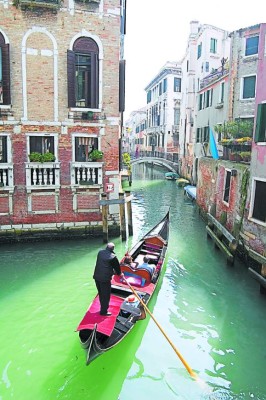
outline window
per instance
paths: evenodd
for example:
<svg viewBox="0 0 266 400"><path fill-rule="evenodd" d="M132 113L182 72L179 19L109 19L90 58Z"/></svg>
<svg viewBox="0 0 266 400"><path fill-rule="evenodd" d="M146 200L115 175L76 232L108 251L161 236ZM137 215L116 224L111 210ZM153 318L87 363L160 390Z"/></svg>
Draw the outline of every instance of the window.
<svg viewBox="0 0 266 400"><path fill-rule="evenodd" d="M203 142L207 142L205 143L209 142L209 126L205 126L207 127L204 127L203 134Z"/></svg>
<svg viewBox="0 0 266 400"><path fill-rule="evenodd" d="M252 218L253 218L260 221L264 223L266 222L266 209L265 205L266 191L266 181L254 180L254 197L252 214Z"/></svg>
<svg viewBox="0 0 266 400"><path fill-rule="evenodd" d="M196 143L200 143L201 141L201 128L197 128L196 135Z"/></svg>
<svg viewBox="0 0 266 400"><path fill-rule="evenodd" d="M203 106L202 108L202 102L203 96L201 93L199 96L198 110L200 110L198 111L202 110Z"/></svg>
<svg viewBox="0 0 266 400"><path fill-rule="evenodd" d="M6 163L8 162L7 157L7 136L0 136L0 163Z"/></svg>
<svg viewBox="0 0 266 400"><path fill-rule="evenodd" d="M166 77L163 81L163 92L164 94L167 90L167 79Z"/></svg>
<svg viewBox="0 0 266 400"><path fill-rule="evenodd" d="M9 44L6 44L5 41L4 37L0 32L0 105L10 105L11 103L10 90L10 65L9 48Z"/></svg>
<svg viewBox="0 0 266 400"><path fill-rule="evenodd" d="M147 104L151 102L151 91L150 89L147 93Z"/></svg>
<svg viewBox="0 0 266 400"><path fill-rule="evenodd" d="M90 137L75 137L75 161L78 162L88 162L90 153L95 149L98 149L98 138Z"/></svg>
<svg viewBox="0 0 266 400"><path fill-rule="evenodd" d="M212 99L213 89L209 89L211 90L207 90L206 95L205 101L206 103L206 108L211 107L212 103Z"/></svg>
<svg viewBox="0 0 266 400"><path fill-rule="evenodd" d="M258 54L258 48L259 40L259 36L253 36L255 37L250 37L246 39L245 50L245 56L249 56L251 55Z"/></svg>
<svg viewBox="0 0 266 400"><path fill-rule="evenodd" d="M174 77L174 92L181 92L181 78L178 78Z"/></svg>
<svg viewBox="0 0 266 400"><path fill-rule="evenodd" d="M210 43L210 53L216 54L217 52L217 39L211 38Z"/></svg>
<svg viewBox="0 0 266 400"><path fill-rule="evenodd" d="M266 142L266 103L262 104L258 104L257 117L256 122L255 141L256 142Z"/></svg>
<svg viewBox="0 0 266 400"><path fill-rule="evenodd" d="M209 72L209 62L206 62L205 65L205 72Z"/></svg>
<svg viewBox="0 0 266 400"><path fill-rule="evenodd" d="M226 170L225 173L226 171L225 181L224 192L224 196L223 198L224 202L229 203L230 188L231 182L231 171Z"/></svg>
<svg viewBox="0 0 266 400"><path fill-rule="evenodd" d="M68 106L71 107L92 108L94 109L99 107L99 49L95 41L90 38L85 37L81 37L76 40L73 46L73 51L68 50L68 58L67 62L68 70Z"/></svg>
<svg viewBox="0 0 266 400"><path fill-rule="evenodd" d="M202 50L202 43L200 43L197 48L197 58L198 60L201 56Z"/></svg>
<svg viewBox="0 0 266 400"><path fill-rule="evenodd" d="M174 108L174 125L179 125L180 121L180 108Z"/></svg>
<svg viewBox="0 0 266 400"><path fill-rule="evenodd" d="M255 98L255 92L256 80L256 76L249 76L243 78L243 86L242 99L246 99Z"/></svg>
<svg viewBox="0 0 266 400"><path fill-rule="evenodd" d="M160 82L159 85L159 95L163 94L162 93L162 82Z"/></svg>
<svg viewBox="0 0 266 400"><path fill-rule="evenodd" d="M49 152L50 153L55 154L54 149L54 137L52 136L30 136L29 139L29 149L30 153L36 152L39 153L44 154Z"/></svg>
<svg viewBox="0 0 266 400"><path fill-rule="evenodd" d="M225 84L223 81L220 86L220 103L223 103L224 101L224 92Z"/></svg>

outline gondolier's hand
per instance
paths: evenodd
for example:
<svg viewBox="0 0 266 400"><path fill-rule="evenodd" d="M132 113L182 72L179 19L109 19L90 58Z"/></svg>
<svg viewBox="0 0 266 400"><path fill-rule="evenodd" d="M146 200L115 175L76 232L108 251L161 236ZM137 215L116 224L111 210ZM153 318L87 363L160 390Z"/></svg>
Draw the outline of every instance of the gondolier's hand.
<svg viewBox="0 0 266 400"><path fill-rule="evenodd" d="M124 274L125 273L121 273L120 278L121 276L121 281L123 282L127 282L126 281Z"/></svg>

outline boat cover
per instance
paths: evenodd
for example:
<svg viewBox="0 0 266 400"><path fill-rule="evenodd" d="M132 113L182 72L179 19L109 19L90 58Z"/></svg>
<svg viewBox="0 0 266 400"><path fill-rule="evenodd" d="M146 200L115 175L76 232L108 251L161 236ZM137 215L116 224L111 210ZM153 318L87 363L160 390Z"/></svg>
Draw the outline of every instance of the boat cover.
<svg viewBox="0 0 266 400"><path fill-rule="evenodd" d="M85 329L93 330L96 323L97 325L97 331L102 333L108 336L110 336L113 331L116 321L116 319L119 313L121 305L125 299L112 295L111 296L108 310L113 314L110 316L102 316L99 312L100 308L100 304L98 294L93 301L79 325L77 331Z"/></svg>
<svg viewBox="0 0 266 400"><path fill-rule="evenodd" d="M187 194L191 196L191 198L196 199L196 187L191 185L188 185L184 187L184 189L187 193Z"/></svg>

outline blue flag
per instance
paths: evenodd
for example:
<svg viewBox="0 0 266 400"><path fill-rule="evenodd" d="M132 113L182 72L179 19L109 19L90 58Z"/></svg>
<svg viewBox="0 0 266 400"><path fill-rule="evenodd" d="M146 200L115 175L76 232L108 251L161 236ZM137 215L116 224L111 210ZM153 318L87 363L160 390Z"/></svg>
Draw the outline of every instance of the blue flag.
<svg viewBox="0 0 266 400"><path fill-rule="evenodd" d="M216 142L214 136L214 135L211 129L209 130L210 132L210 137L209 141L210 151L211 154L214 159L219 159L219 158Z"/></svg>

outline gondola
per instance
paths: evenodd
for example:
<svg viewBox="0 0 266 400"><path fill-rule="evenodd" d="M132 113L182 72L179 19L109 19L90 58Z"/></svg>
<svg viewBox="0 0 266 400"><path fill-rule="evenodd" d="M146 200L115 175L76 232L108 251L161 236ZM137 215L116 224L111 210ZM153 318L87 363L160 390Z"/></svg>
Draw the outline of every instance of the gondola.
<svg viewBox="0 0 266 400"><path fill-rule="evenodd" d="M168 245L169 229L169 210L164 218L145 235L120 261L121 269L125 276L126 282L120 276L114 275L112 279L111 292L111 297L109 305L109 311L113 314L110 316L101 316L99 312L100 306L98 294L94 299L90 305L86 313L76 330L78 331L80 343L86 354L86 363L87 365L97 357L107 351L111 349L123 340L133 329L137 321L146 318L146 313L145 309L156 288L163 269L165 257ZM153 270L152 274L144 268L137 268L142 264L144 256L148 257L149 261L149 265ZM132 257L130 265L124 263L128 257Z"/></svg>

